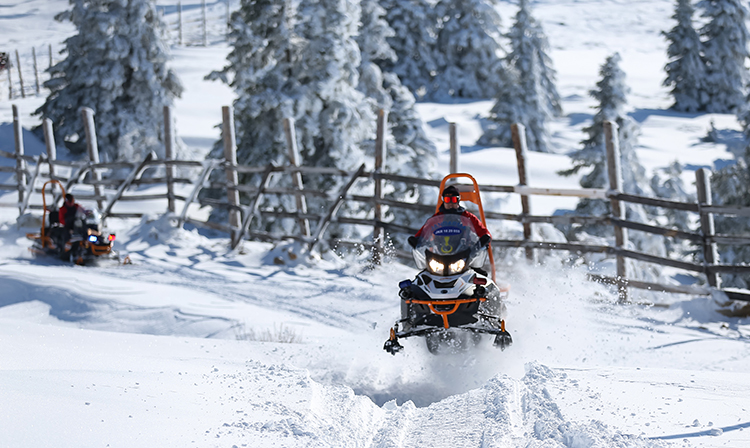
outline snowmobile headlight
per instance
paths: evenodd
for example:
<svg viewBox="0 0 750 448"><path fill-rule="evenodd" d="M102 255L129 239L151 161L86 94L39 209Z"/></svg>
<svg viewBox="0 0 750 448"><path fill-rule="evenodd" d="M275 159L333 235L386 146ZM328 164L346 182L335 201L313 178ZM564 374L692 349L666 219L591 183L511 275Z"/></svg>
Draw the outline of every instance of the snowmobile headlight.
<svg viewBox="0 0 750 448"><path fill-rule="evenodd" d="M440 275L442 275L444 270L444 264L434 259L430 259L428 265L429 269L434 273Z"/></svg>
<svg viewBox="0 0 750 448"><path fill-rule="evenodd" d="M98 236L96 235L89 235L88 238L89 242L96 243L98 240Z"/></svg>
<svg viewBox="0 0 750 448"><path fill-rule="evenodd" d="M455 274L459 273L463 271L466 265L466 263L464 259L460 259L448 265L449 273L451 274Z"/></svg>

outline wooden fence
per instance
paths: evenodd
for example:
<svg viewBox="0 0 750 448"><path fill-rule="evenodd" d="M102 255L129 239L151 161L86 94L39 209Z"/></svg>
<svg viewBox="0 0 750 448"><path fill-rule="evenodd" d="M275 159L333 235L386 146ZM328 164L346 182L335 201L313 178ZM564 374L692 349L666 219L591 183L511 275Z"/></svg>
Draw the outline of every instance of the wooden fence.
<svg viewBox="0 0 750 448"><path fill-rule="evenodd" d="M374 262L382 260L386 234L414 234L417 229L391 221L383 221L384 208L415 210L430 216L435 206L391 200L384 196L385 183L404 183L438 188L441 181L387 173L385 143L387 116L383 111L378 116L374 169L367 171L364 164L354 171L347 171L332 167L301 167L293 122L289 119L284 122L290 164L286 166L249 166L237 164L233 113L230 107L223 107L224 160L175 161L172 109L164 108L165 159L159 160L151 153L139 163L103 163L99 161L93 111L84 107L80 112L85 124L89 160L85 162L65 162L57 160L51 121L45 120L43 124L47 153L33 158L25 155L18 109L13 105L15 153L0 152L0 157L15 159L15 167L0 167L0 172L15 172L15 184L0 184L0 190L18 190L18 203L0 203L3 207L18 207L20 215L42 206L31 202L32 195L41 191L36 185L42 177L60 180L69 191L75 185L89 185L94 193L75 195L78 199L95 201L104 218L139 217L141 213L116 213L112 208L120 201L166 200L166 211L177 217L178 227L187 223L229 233L232 249L245 239L272 241L291 238L305 243L311 252L323 238L330 224L367 226L373 229L373 238L369 241L328 240L330 245L364 247L372 251ZM616 277L591 276L596 279L618 286L620 301L628 301L628 288L702 295L721 288L720 273L750 274L750 266L720 264L716 245L750 245L749 235L715 235L713 217L717 214L750 217L750 207L712 205L708 169L696 170L698 203L684 203L623 193L616 123L605 122L609 189L555 189L528 186L527 152L524 127L519 124L511 126L520 182L516 185L479 185L483 193L511 193L519 196L522 208L520 215L485 210L486 219L514 221L523 225L523 238L519 240L492 239L493 248L524 248L527 259L534 260L536 250L561 250L572 254L597 253L613 255L616 259ZM600 224L614 227L615 246L537 241L532 239L532 226L538 223L565 224ZM608 200L612 207L610 216L541 216L532 214L529 196L545 195ZM628 229L690 241L701 248L703 263L657 256L628 249ZM694 233L630 221L625 218L624 202L698 213L700 229ZM704 275L709 287L652 283L628 278L626 259L658 264ZM299 233L284 235L253 230L251 226L255 216L294 220ZM339 176L341 188L335 194L304 188L302 174ZM188 209L192 203L228 210L228 221L224 223L202 221L189 216ZM293 197L296 211L285 211L261 209L263 198L269 196ZM371 207L367 218L339 216L338 212L344 203L356 203ZM166 194L126 194L130 186L166 185ZM207 187L227 190L227 200L199 198L200 191ZM354 194L352 187L360 180L374 181L374 194ZM307 210L307 198L327 199L327 208L318 214ZM458 146L455 140L455 126L451 125L451 172L457 171ZM274 175L291 176L293 188L271 187L270 179ZM175 167L194 168L199 174L190 178L175 177ZM258 185L238 184L238 174L257 174ZM723 290L732 299L750 301L750 292ZM163 168L164 176L142 177L143 171L155 167ZM175 194L175 184L187 184L188 196ZM214 170L225 171L225 181L209 178ZM128 170L125 177L101 176L115 170ZM64 165L72 171L68 177L59 176L57 169ZM397 255L409 257L408 253L396 250ZM250 203L242 204L240 192Z"/></svg>
<svg viewBox="0 0 750 448"><path fill-rule="evenodd" d="M8 99L12 100L17 97L25 98L29 94L40 94L43 81L41 73L46 69L38 63L36 47L31 47L31 63L21 58L18 50L14 50L13 53L0 53L0 58L7 60L4 68L0 67L0 86L5 83L3 78L7 78L8 86L7 93ZM52 45L48 44L46 50L48 54L48 62L47 69L53 65L53 54ZM30 85L29 73L34 83ZM5 93L0 93L1 100Z"/></svg>
<svg viewBox="0 0 750 448"><path fill-rule="evenodd" d="M208 5L206 0L185 1L179 0L174 5L157 5L157 10L162 16L171 41L179 45L196 46L208 46L210 42L217 40L224 40L227 36L231 14L238 6L239 0L217 0ZM212 11L209 16L209 7Z"/></svg>

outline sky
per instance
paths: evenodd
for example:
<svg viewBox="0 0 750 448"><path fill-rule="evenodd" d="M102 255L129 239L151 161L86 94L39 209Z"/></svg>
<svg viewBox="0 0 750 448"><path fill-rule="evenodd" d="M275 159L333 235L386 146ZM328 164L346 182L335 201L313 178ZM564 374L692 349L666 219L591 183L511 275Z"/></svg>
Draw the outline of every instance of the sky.
<svg viewBox="0 0 750 448"><path fill-rule="evenodd" d="M148 213L143 219L111 219L106 225L117 235L116 250L134 263L121 266L114 260L85 268L30 254L26 233L39 231L32 217L19 221L15 208L0 208L0 424L3 446L112 447L173 446L222 447L543 447L741 447L750 445L750 415L746 398L750 393L750 323L745 316L727 317L732 308L719 293L711 297L635 294L633 304L619 305L612 290L586 279L588 269L610 272L613 262L597 256L571 263L563 254L539 256L538 264L527 264L519 252L502 253L498 265L498 278L510 285L507 325L515 344L503 352L486 340L467 352L433 356L419 337L403 340L404 352L392 357L381 348L399 314L398 281L415 276L414 265L393 260L373 269L362 256L323 253L291 260L288 254L301 251L295 244L246 242L232 252L226 235L175 226L175 220L164 214L166 203L127 204ZM553 0L532 2L551 43L565 115L552 123L554 154L530 154L530 186L576 188L577 180L555 174L570 165L566 154L578 147L595 102L587 95L598 79L598 67L615 51L621 54L629 85L631 114L640 124L638 155L650 173L678 160L690 187L697 167L715 168L731 162L736 141L702 142L712 123L730 137L740 132L735 116L714 114L679 114L668 110L670 99L662 84L666 45L659 32L670 28L671 1ZM209 47L195 46L200 2L184 3L186 45L178 46L173 26L173 67L187 89L175 106L178 134L198 153L204 153L217 138L222 107L234 99L225 85L202 80L210 70L222 68L228 48L220 35L225 2L209 3ZM514 153L509 148L480 148L475 145L491 100L418 105L427 133L439 149L439 171L448 173L448 122L459 124L460 167L483 183L508 186L517 183ZM0 42L29 60L32 45L40 57L51 43L57 51L74 29L51 19L68 4L60 0L11 0L0 5ZM30 89L28 98L7 101L7 77L0 79L0 150L13 151L11 104L19 106L23 127L28 130L39 122L31 113L45 100ZM535 215L576 207L573 199L533 197L530 204ZM520 212L520 201L512 195L485 195L485 209L507 213ZM492 233L519 237L520 229L509 223L490 222ZM176 2L158 1L168 24L176 23ZM44 146L29 132L23 134L28 154L40 154ZM516 9L510 1L497 5L507 28ZM0 195L0 203L16 202L16 192ZM554 229L539 226L536 233L554 238ZM677 281L669 270L664 281Z"/></svg>

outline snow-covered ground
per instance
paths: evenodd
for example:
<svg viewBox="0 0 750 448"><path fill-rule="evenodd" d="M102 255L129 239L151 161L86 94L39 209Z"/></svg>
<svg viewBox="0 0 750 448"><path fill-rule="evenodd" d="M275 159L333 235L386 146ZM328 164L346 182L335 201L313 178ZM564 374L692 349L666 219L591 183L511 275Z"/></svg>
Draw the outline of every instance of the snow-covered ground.
<svg viewBox="0 0 750 448"><path fill-rule="evenodd" d="M140 205L154 213L141 220L109 220L120 250L135 262L127 266L78 267L30 255L25 234L37 229L17 226L15 209L0 209L0 447L141 447L145 446L254 447L607 447L670 446L705 447L750 447L750 348L749 319L723 317L720 298L646 297L660 305L617 305L610 289L586 280L585 273L553 259L537 267L508 256L499 266L498 275L511 284L508 325L516 344L501 353L487 341L471 352L433 357L419 339L404 340L405 351L393 357L381 350L389 328L399 314L396 281L414 276L414 267L392 262L371 270L357 257L340 259L329 254L309 261L288 259L288 246L246 242L239 251L229 252L226 236L182 228L159 214L164 205ZM730 136L739 129L734 116L674 114L666 109L671 102L661 84L666 45L658 32L670 28L671 0L545 0L533 2L551 40L566 116L551 125L559 148L556 154L531 154L530 185L542 187L575 187L578 180L554 174L568 164L565 153L577 146L594 104L587 94L598 79L598 67L611 52L620 51L632 90L633 116L641 123L639 157L651 171L679 159L690 186L694 168L719 166L732 158L732 145L701 143L711 123ZM174 47L174 66L187 89L175 108L179 134L190 145L203 152L217 138L220 107L233 101L227 87L202 80L207 71L222 67L227 46L212 39L210 47ZM491 108L491 101L419 105L428 132L439 147L442 172L447 171L448 122L458 122L462 150L460 167L486 184L516 184L514 156L510 149L474 147L480 128L478 118ZM24 56L34 46L56 45L74 30L52 21L51 17L68 6L64 0L10 0L0 5L0 34ZM0 97L0 149L13 150L10 102ZM575 206L575 200L532 198L532 208L539 215ZM17 100L26 129L38 123L29 114L44 101L42 96ZM515 197L496 195L487 199L493 211L517 211L521 206ZM159 1L169 21L175 22L175 1ZM510 1L499 6L507 27L515 10ZM27 153L38 153L44 146L26 133ZM225 2L212 2L209 9L217 20L224 14ZM200 14L198 6L184 3L186 16ZM14 202L16 193L0 196L0 202Z"/></svg>

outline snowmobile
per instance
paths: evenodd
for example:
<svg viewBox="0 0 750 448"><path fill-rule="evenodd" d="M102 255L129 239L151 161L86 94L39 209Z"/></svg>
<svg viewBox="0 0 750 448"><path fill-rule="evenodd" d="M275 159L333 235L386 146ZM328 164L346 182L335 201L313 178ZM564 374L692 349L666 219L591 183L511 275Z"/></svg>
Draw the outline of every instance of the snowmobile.
<svg viewBox="0 0 750 448"><path fill-rule="evenodd" d="M504 301L507 297L509 289L507 284L496 282L494 259L490 247L481 244L469 218L456 214L438 214L427 220L420 238L412 253L416 265L421 270L413 280L405 280L399 283L399 295L401 299L401 317L390 330L390 336L384 345L384 350L394 355L404 349L398 339L424 335L428 350L433 354L462 350L479 343L483 334L494 335L493 345L503 350L512 344L512 337L505 327L506 307ZM471 175L457 172L444 178L439 188L442 192L448 180L456 178L469 178L473 185L455 185L460 191L461 199L478 205L480 218L486 225L477 182ZM491 275L482 269L489 256Z"/></svg>
<svg viewBox="0 0 750 448"><path fill-rule="evenodd" d="M85 265L99 259L109 258L118 259L117 253L113 251L113 244L117 236L113 233L107 233L102 230L101 215L95 210L78 209L72 229L66 229L59 221L58 211L55 205L55 200L48 208L46 200L46 189L49 184L57 184L62 192L61 197L65 197L65 190L62 184L56 180L50 180L44 184L42 191L43 205L43 215L40 233L28 233L26 237L34 242L30 251L36 254L53 256L80 265Z"/></svg>

